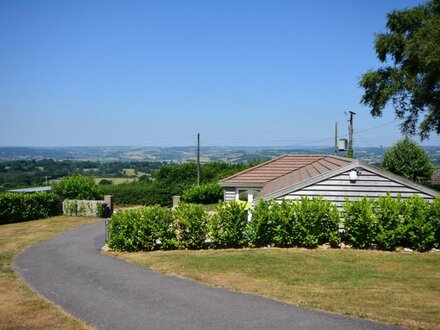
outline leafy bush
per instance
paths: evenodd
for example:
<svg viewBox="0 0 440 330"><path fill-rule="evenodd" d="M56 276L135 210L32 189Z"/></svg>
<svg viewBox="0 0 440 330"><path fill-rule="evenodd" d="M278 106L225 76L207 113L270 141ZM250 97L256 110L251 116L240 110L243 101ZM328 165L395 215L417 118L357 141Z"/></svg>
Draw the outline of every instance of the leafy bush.
<svg viewBox="0 0 440 330"><path fill-rule="evenodd" d="M277 224L273 221L273 213L270 208L277 202L267 201L261 199L258 203L254 208L252 212L252 219L248 226L248 232L251 246L259 247L273 244L276 228Z"/></svg>
<svg viewBox="0 0 440 330"><path fill-rule="evenodd" d="M204 208L200 205L194 204L190 204L181 202L174 210L174 225L176 229L176 234L179 248L195 249L203 247L207 234L207 223L208 215Z"/></svg>
<svg viewBox="0 0 440 330"><path fill-rule="evenodd" d="M434 244L435 235L434 233L434 229L431 222L428 217L430 212L429 213L430 204L419 196L415 195L405 201L404 204L403 215L402 213L405 229L403 245L421 251L425 251L431 248Z"/></svg>
<svg viewBox="0 0 440 330"><path fill-rule="evenodd" d="M377 220L377 227L376 240L379 247L384 250L393 250L398 246L402 244L402 240L406 230L402 214L404 207L404 203L400 198L396 199L391 197L389 193L385 196L380 196L375 206L374 210Z"/></svg>
<svg viewBox="0 0 440 330"><path fill-rule="evenodd" d="M216 203L223 199L223 188L217 183L210 183L203 185L197 186L193 186L189 189L185 190L182 196L182 200L189 203L206 204Z"/></svg>
<svg viewBox="0 0 440 330"><path fill-rule="evenodd" d="M152 205L171 206L173 193L166 187L156 182L144 181L141 182L127 183L115 185L103 185L98 187L102 195L113 195L113 200L116 205L145 205L147 206Z"/></svg>
<svg viewBox="0 0 440 330"><path fill-rule="evenodd" d="M283 200L280 204L273 200L271 203L269 210L270 216L272 218L271 222L274 226L273 231L273 244L278 247L287 247L292 246L296 244L298 240L297 233L295 229L296 223L296 211L295 202L287 200Z"/></svg>
<svg viewBox="0 0 440 330"><path fill-rule="evenodd" d="M347 198L343 206L344 214L344 224L345 234L349 242L353 247L362 249L367 248L373 243L376 243L377 223L377 218L374 209L374 200L364 197L358 201L349 201Z"/></svg>
<svg viewBox="0 0 440 330"><path fill-rule="evenodd" d="M295 246L293 245L311 248L329 242L334 246L340 242L340 237L338 231L340 217L337 208L328 201L322 198L310 199L304 197L299 200L293 201L283 200L280 204L274 200L270 201L261 201L257 204L252 213L252 219L249 225L251 243L255 246L275 245L280 247Z"/></svg>
<svg viewBox="0 0 440 330"><path fill-rule="evenodd" d="M53 191L58 194L68 199L91 200L98 200L102 197L94 180L91 178L80 175L74 175L65 177L58 183L53 186Z"/></svg>
<svg viewBox="0 0 440 330"><path fill-rule="evenodd" d="M439 249L440 247L440 197L436 197L432 204L431 204L429 212L429 218L434 234L434 240L433 247Z"/></svg>
<svg viewBox="0 0 440 330"><path fill-rule="evenodd" d="M176 247L176 243L175 231L173 225L173 217L172 210L156 206L139 209L122 211L113 215L109 227L110 237L108 243L111 248L116 250L133 251L161 249L170 249Z"/></svg>
<svg viewBox="0 0 440 330"><path fill-rule="evenodd" d="M46 192L40 192L38 193L29 194L21 193L4 193L0 194L0 224L24 221L44 218L61 214L61 210L59 197L55 194Z"/></svg>
<svg viewBox="0 0 440 330"><path fill-rule="evenodd" d="M246 232L247 222L247 212L244 205L235 201L224 203L220 203L217 207L217 214L210 218L209 225L212 242L215 247L228 248L237 248L246 246L247 242L247 236Z"/></svg>
<svg viewBox="0 0 440 330"><path fill-rule="evenodd" d="M297 245L309 248L314 248L325 243L329 243L333 246L336 246L340 241L340 236L338 231L339 227L340 216L336 206L321 197L319 198L310 199L306 197L302 197L301 200L294 202L296 222L294 226L295 238Z"/></svg>

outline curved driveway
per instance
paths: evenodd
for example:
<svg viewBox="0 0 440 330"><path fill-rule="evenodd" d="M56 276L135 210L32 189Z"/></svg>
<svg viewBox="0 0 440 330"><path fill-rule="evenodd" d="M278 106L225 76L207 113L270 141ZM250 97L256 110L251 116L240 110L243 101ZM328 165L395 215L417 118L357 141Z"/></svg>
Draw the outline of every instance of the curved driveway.
<svg viewBox="0 0 440 330"><path fill-rule="evenodd" d="M226 289L213 288L193 281L157 273L147 268L130 264L121 260L99 254L104 241L104 225L102 221L72 229L21 253L16 261L16 270L21 278L32 288L70 313L99 329L392 329L397 328L379 323L333 314L299 308L294 306L251 295L237 293Z"/></svg>

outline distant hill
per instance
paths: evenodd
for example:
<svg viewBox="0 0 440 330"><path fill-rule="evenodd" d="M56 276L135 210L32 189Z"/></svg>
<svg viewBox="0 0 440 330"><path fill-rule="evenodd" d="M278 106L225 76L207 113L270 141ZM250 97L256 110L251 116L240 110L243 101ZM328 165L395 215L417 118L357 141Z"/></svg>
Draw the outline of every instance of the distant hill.
<svg viewBox="0 0 440 330"><path fill-rule="evenodd" d="M150 147L120 146L110 147L0 147L0 161L21 160L31 160L52 159L56 160L93 161L109 162L116 161L153 161L182 163L191 161L195 161L196 149L194 146L182 147ZM201 148L201 158L202 162L214 161L238 163L261 159L267 159L284 154L334 154L333 148L327 147L261 147L238 147L218 146L202 147ZM355 157L366 161L371 164L380 163L385 148L359 147L355 149ZM440 162L440 146L424 147L433 161ZM341 157L345 154L340 153Z"/></svg>

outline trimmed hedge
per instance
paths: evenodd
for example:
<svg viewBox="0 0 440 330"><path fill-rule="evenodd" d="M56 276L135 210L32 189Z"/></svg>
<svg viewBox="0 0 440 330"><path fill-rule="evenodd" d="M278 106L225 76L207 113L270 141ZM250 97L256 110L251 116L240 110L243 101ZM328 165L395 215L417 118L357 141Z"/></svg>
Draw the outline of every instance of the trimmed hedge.
<svg viewBox="0 0 440 330"><path fill-rule="evenodd" d="M133 251L160 249L171 249L177 247L177 241L174 228L172 210L158 206L152 206L139 209L123 211L113 215L109 226L109 230L111 234L108 243L111 248L116 250Z"/></svg>
<svg viewBox="0 0 440 330"><path fill-rule="evenodd" d="M216 203L222 200L223 198L224 189L217 183L210 183L203 185L197 186L193 186L189 189L185 190L182 196L182 201L190 203L203 204L207 204Z"/></svg>
<svg viewBox="0 0 440 330"><path fill-rule="evenodd" d="M178 245L179 248L195 249L202 248L207 236L208 214L202 206L197 204L179 203L177 207L174 210L174 223Z"/></svg>
<svg viewBox="0 0 440 330"><path fill-rule="evenodd" d="M440 247L440 198L435 199L431 204L416 195L405 200L387 195L380 198L376 201L365 198L358 201L346 201L341 212L328 201L322 198L310 199L304 198L293 201L285 200L281 202L261 200L254 208L251 221L247 222L247 212L244 205L235 201L219 204L216 214L210 217L201 205L181 203L173 210L157 206L139 210L127 211L114 215L110 227L110 248L127 251L177 248L196 249L203 247L208 237L215 248L238 248L248 246L262 247L267 246L288 247L295 246L311 248L327 243L334 247L340 243L342 238L355 248L369 248L373 245L382 250L394 250L399 247L406 247L422 251ZM343 222L344 230L341 238L339 228Z"/></svg>
<svg viewBox="0 0 440 330"><path fill-rule="evenodd" d="M113 200L116 205L141 205L150 206L155 205L168 206L172 206L172 197L174 193L164 186L154 182L144 182L140 182L119 184L117 185L100 185L99 188L100 193L104 195L113 195Z"/></svg>
<svg viewBox="0 0 440 330"><path fill-rule="evenodd" d="M59 198L56 194L48 192L40 192L31 194L23 193L0 193L0 224L11 223L45 218L61 214L61 204Z"/></svg>
<svg viewBox="0 0 440 330"><path fill-rule="evenodd" d="M340 215L336 207L328 201L321 198L313 199L301 198L303 199L293 201L289 200L284 200L280 203L273 201L265 201L261 200L255 207L251 221L248 226L251 245L257 247L274 245L280 247L298 246L312 248L325 243L330 243L334 246L341 242L338 231L340 219Z"/></svg>
<svg viewBox="0 0 440 330"><path fill-rule="evenodd" d="M386 196L382 196L376 201L365 198L359 201L348 201L343 205L344 210L346 238L351 245L356 248L367 248L373 245L377 245L379 249L388 250L394 250L399 247L406 247L420 251L424 251L434 248L440 248L440 235L439 230L440 218L440 199L438 196L431 204L419 196L415 195L407 199L394 199L388 193Z"/></svg>
<svg viewBox="0 0 440 330"><path fill-rule="evenodd" d="M245 246L248 244L248 234L246 230L247 226L247 212L245 209L245 204L234 201L226 203L222 202L217 207L217 213L210 218L209 224L211 241L212 241L214 247L223 248L237 248Z"/></svg>

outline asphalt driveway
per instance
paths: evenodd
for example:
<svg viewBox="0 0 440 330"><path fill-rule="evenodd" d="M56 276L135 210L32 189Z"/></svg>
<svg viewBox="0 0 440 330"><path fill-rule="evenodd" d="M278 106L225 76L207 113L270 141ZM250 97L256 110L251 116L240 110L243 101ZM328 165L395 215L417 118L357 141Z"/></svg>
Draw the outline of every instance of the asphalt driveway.
<svg viewBox="0 0 440 330"><path fill-rule="evenodd" d="M102 255L100 249L104 243L104 222L100 222L82 226L59 235L27 250L18 256L15 267L18 274L30 287L70 313L99 329L339 329L397 329L397 327L345 316L305 309L263 298L251 295L237 293L226 289L213 288L190 280L160 274L143 267L130 264L124 261Z"/></svg>

